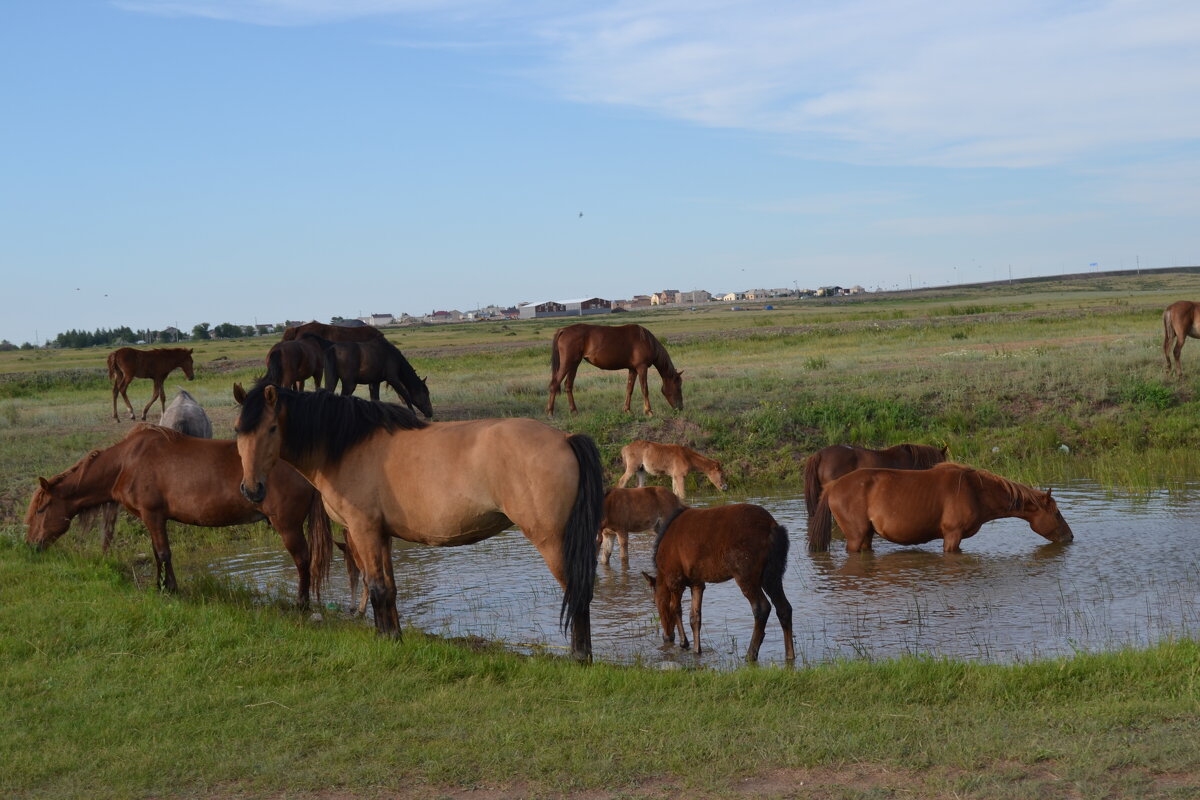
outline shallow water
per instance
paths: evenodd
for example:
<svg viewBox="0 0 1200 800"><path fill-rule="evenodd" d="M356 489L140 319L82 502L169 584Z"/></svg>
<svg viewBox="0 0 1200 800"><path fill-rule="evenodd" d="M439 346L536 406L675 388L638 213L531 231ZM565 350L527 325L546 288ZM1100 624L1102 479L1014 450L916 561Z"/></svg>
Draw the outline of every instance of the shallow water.
<svg viewBox="0 0 1200 800"><path fill-rule="evenodd" d="M940 542L902 548L875 537L875 553L847 554L836 536L828 554L806 552L804 503L800 496L704 498L715 503L737 500L762 504L792 533L785 588L793 607L797 658L800 663L918 654L1003 663L1151 643L1200 631L1200 572L1194 544L1200 536L1200 489L1182 493L1161 492L1134 500L1112 496L1097 486L1082 483L1054 490L1060 507L1076 536L1070 545L1049 544L1020 520L997 520L963 543L963 554L943 555ZM557 628L561 592L532 545L515 529L470 547L427 548L396 541L393 549L402 626L450 636L478 636L526 652L538 649L566 652L567 641ZM630 536L630 563L626 569L615 552L610 566L599 566L592 612L595 659L614 663L677 664L729 668L739 665L753 626L749 605L733 582L708 586L703 600L703 656L663 645L650 590L640 573L649 570L653 533ZM214 561L212 570L291 597L296 570L281 547L265 547ZM760 655L761 663L783 663L782 634L772 614ZM326 597L344 612L351 606L346 576L339 558ZM685 592L685 619L691 601Z"/></svg>

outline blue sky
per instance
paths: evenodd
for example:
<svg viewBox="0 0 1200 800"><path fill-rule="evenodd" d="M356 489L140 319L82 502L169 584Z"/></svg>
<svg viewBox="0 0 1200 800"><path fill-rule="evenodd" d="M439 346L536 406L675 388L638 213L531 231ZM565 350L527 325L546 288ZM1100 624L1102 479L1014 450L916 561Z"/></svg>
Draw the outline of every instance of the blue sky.
<svg viewBox="0 0 1200 800"><path fill-rule="evenodd" d="M838 283L890 287L1081 271L1200 263L1200 5L1189 1L948 3L923 0L505 2L482 0L21 0L0 4L0 266L5 276L0 336L20 344L73 328L179 326L408 312L595 295L613 298L670 288L720 291Z"/></svg>

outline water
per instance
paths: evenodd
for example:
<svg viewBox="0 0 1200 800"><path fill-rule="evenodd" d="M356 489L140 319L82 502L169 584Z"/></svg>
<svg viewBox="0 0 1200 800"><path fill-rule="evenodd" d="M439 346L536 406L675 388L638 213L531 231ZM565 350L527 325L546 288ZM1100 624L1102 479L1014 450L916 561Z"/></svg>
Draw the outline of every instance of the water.
<svg viewBox="0 0 1200 800"><path fill-rule="evenodd" d="M1097 486L1082 483L1054 490L1059 505L1076 536L1070 545L1049 544L1020 520L997 520L963 543L963 554L942 554L940 541L917 547L895 546L876 536L874 553L848 554L836 536L828 554L806 552L804 503L801 496L736 498L765 506L792 535L785 589L792 604L798 663L815 663L848 658L882 659L902 655L928 655L973 661L1012 663L1085 651L1100 651L1147 644L1200 631L1200 569L1194 551L1200 532L1200 490L1169 495L1165 490L1140 499L1112 497ZM455 548L422 547L396 541L393 549L401 625L441 635L482 637L521 651L567 652L567 641L557 628L561 591L532 545L515 529L475 545ZM640 572L653 572L650 560L653 533L631 535L628 569L615 552L610 566L599 566L592 612L593 647L596 660L617 663L701 665L723 669L740 665L753 626L749 605L733 582L709 585L704 596L702 657L663 644L652 594ZM289 597L295 590L295 568L281 547L268 547L220 559L211 568ZM783 663L782 634L772 614L760 655L760 663ZM349 584L338 560L324 599L350 609ZM685 621L691 598L685 591Z"/></svg>

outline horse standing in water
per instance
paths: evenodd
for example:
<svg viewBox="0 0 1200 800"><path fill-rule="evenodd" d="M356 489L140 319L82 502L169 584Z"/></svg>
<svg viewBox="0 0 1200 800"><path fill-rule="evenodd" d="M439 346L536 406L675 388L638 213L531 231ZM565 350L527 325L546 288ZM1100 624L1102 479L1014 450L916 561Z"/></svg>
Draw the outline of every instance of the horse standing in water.
<svg viewBox="0 0 1200 800"><path fill-rule="evenodd" d="M1177 301L1166 308L1163 313L1163 324L1164 330L1163 351L1168 373L1174 372L1182 379L1181 352L1187 337L1200 338L1200 303L1189 301ZM1174 360L1174 365L1172 365L1172 355Z"/></svg>
<svg viewBox="0 0 1200 800"><path fill-rule="evenodd" d="M745 659L756 662L773 602L784 636L786 661L795 659L792 626L792 608L783 590L783 576L786 570L789 542L787 531L762 507L749 504L733 504L704 509L682 507L660 523L654 549L655 576L642 573L653 590L666 644L673 642L677 628L684 650L689 646L682 615L682 594L685 587L691 587L692 602L690 620L696 655L701 654L702 599L706 584L734 579L750 603L754 618L754 628Z"/></svg>
<svg viewBox="0 0 1200 800"><path fill-rule="evenodd" d="M901 444L879 450L849 445L834 445L823 448L809 457L805 463L804 476L805 500L810 528L814 522L814 518L824 487L841 476L860 468L923 469L927 469L946 460L947 448L912 444Z"/></svg>
<svg viewBox="0 0 1200 800"><path fill-rule="evenodd" d="M346 527L351 553L365 574L378 633L399 637L400 629L389 537L430 545L453 546L475 543L514 525L532 542L565 592L559 618L571 633L573 653L580 658L591 658L590 611L596 567L596 538L603 512L603 473L595 443L585 435L569 435L535 420L515 418L426 423L402 406L324 392L300 393L261 382L248 392L235 385L235 398L242 406L235 428L242 465L242 493L255 502L269 490L273 469L283 458L319 489L333 518Z"/></svg>
<svg viewBox="0 0 1200 800"><path fill-rule="evenodd" d="M573 394L573 385L578 367L582 359L603 370L628 369L628 375L624 411L629 413L635 380L639 379L644 401L644 411L647 416L652 415L647 384L647 370L651 365L657 369L662 380L662 392L673 409L683 410L682 371L676 370L666 349L650 331L639 325L608 326L577 323L557 330L552 343L552 375L549 386L548 415L553 416L555 400L564 381L571 412L577 412Z"/></svg>
<svg viewBox="0 0 1200 800"><path fill-rule="evenodd" d="M598 540L600 547L600 562L607 565L610 561L614 539L619 543L622 563L628 565L628 534L652 529L683 505L677 495L664 487L647 487L642 488L613 488L606 492L604 502L604 515Z"/></svg>
<svg viewBox="0 0 1200 800"><path fill-rule="evenodd" d="M302 391L306 380L311 377L316 388L321 388L324 374L324 350L332 344L329 340L309 334L293 340L281 341L272 346L268 353L266 361L268 379L277 384Z"/></svg>
<svg viewBox="0 0 1200 800"><path fill-rule="evenodd" d="M644 486L646 476L670 475L672 482L672 489L681 501L686 499L686 477L690 471L701 471L718 490L725 491L728 487L720 462L706 457L693 450L679 445L658 443L645 440L635 440L621 449L624 471L616 485L622 489L636 472L639 487Z"/></svg>
<svg viewBox="0 0 1200 800"><path fill-rule="evenodd" d="M150 350L140 350L128 347L122 347L110 353L107 359L108 375L112 383L113 419L119 421L117 410L117 397L119 393L129 410L131 420L135 418L134 410L127 396L127 388L135 378L151 378L154 383L154 390L150 400L143 409L142 420L146 419L148 410L156 399L161 399L162 410L165 414L165 393L163 386L166 377L176 368L181 368L189 381L194 379L192 348L162 348Z"/></svg>
<svg viewBox="0 0 1200 800"><path fill-rule="evenodd" d="M896 544L920 544L942 538L944 553L959 552L961 541L974 535L985 522L1013 516L1026 520L1034 531L1049 540L1064 543L1073 540L1073 532L1061 514L1049 491L1041 492L986 471L948 462L926 470L858 469L826 486L809 531L809 551L826 552L831 539L831 514L845 534L847 552L870 550L874 533Z"/></svg>
<svg viewBox="0 0 1200 800"><path fill-rule="evenodd" d="M194 438L160 426L139 425L112 447L91 452L68 470L50 479L40 478L26 516L27 542L44 549L69 529L72 519L100 511L106 513L105 550L111 537L107 516L119 504L142 521L152 538L157 568L157 586L169 592L177 589L166 525L169 520L203 527L220 527L266 520L275 528L294 561L298 574L297 602L307 606L311 587L319 593L330 563L332 532L320 495L295 469L281 462L271 471L271 488L253 505L239 491L241 466L235 441ZM309 528L307 540L302 526L307 517Z"/></svg>
<svg viewBox="0 0 1200 800"><path fill-rule="evenodd" d="M433 412L426 380L419 377L402 352L386 339L381 338L360 342L334 342L324 350L326 384L330 391L336 390L337 382L341 382L343 395L352 395L359 383L368 383L371 400L380 400L380 384L386 381L411 410L415 407L427 418L432 418Z"/></svg>
<svg viewBox="0 0 1200 800"><path fill-rule="evenodd" d="M172 402L166 409L160 421L160 425L194 437L212 439L212 425L206 413L202 407L187 391L180 389Z"/></svg>

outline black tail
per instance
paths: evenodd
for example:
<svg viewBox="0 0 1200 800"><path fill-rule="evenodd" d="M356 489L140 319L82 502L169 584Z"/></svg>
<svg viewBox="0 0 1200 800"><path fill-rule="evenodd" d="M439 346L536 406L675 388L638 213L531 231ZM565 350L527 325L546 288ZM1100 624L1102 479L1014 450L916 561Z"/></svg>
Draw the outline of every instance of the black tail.
<svg viewBox="0 0 1200 800"><path fill-rule="evenodd" d="M282 357L281 350L273 349L268 353L267 364L266 380L271 383L280 387L282 379L282 365L281 361Z"/></svg>
<svg viewBox="0 0 1200 800"><path fill-rule="evenodd" d="M809 552L824 552L829 549L832 533L832 516L829 506L829 492L824 492L821 497L815 513L809 520L808 528Z"/></svg>
<svg viewBox="0 0 1200 800"><path fill-rule="evenodd" d="M565 633L571 630L573 647L576 656L591 657L590 606L593 595L596 565L596 539L603 516L604 488L603 472L598 449L593 439L587 435L575 434L567 437L567 441L575 455L579 465L579 478L577 496L563 533L563 559L566 585L560 615L560 622Z"/></svg>
<svg viewBox="0 0 1200 800"><path fill-rule="evenodd" d="M790 544L787 530L783 526L775 525L772 529L769 539L768 557L763 571L762 582L764 586L780 586L787 567L787 560Z"/></svg>

